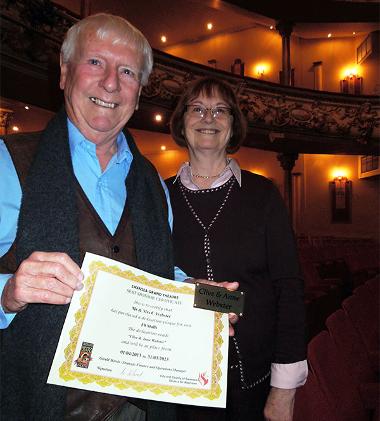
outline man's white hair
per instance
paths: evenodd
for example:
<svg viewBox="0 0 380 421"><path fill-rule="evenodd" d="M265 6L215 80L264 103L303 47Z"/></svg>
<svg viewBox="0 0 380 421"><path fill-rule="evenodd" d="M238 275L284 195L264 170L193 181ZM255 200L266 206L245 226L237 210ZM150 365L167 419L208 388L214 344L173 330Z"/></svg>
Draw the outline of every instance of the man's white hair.
<svg viewBox="0 0 380 421"><path fill-rule="evenodd" d="M67 32L61 48L62 61L66 63L73 59L76 49L84 38L89 32L93 31L99 39L104 40L112 36L112 44L120 44L131 45L137 52L141 53L143 58L142 71L140 77L143 87L148 83L148 79L153 67L153 56L150 44L142 33L125 19L121 17L105 13L99 13L87 17L73 25Z"/></svg>

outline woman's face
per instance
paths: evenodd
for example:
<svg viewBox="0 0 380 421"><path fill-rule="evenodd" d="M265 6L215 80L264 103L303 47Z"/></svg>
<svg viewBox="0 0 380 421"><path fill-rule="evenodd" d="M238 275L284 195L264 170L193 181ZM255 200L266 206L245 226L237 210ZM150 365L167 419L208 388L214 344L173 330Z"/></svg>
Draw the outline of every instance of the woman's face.
<svg viewBox="0 0 380 421"><path fill-rule="evenodd" d="M190 101L188 105L187 110L184 115L184 124L185 136L190 150L196 152L225 152L228 142L232 135L232 126L233 118L231 114L231 109L225 100L224 101L218 92L213 92L211 96L206 96L202 93L197 97Z"/></svg>

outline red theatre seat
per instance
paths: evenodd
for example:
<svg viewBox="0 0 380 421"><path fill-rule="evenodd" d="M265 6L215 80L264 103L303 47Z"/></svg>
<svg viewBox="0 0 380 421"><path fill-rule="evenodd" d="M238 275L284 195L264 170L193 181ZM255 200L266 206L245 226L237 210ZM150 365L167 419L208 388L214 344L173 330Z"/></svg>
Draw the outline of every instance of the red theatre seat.
<svg viewBox="0 0 380 421"><path fill-rule="evenodd" d="M310 342L308 350L308 358L311 369L314 372L323 395L326 399L327 406L331 412L331 418L321 419L321 421L368 421L373 420L373 411L365 407L359 388L354 383L331 337L328 332L323 331Z"/></svg>
<svg viewBox="0 0 380 421"><path fill-rule="evenodd" d="M354 326L358 332L366 349L369 356L379 353L379 323L379 302L378 295L369 285L365 284L356 289L352 296L343 301L342 306Z"/></svg>
<svg viewBox="0 0 380 421"><path fill-rule="evenodd" d="M326 321L326 325L334 343L348 371L352 377L355 384L359 385L364 382L374 382L378 381L378 375L374 366L367 352L363 346L362 339L345 312L340 309L331 315Z"/></svg>
<svg viewBox="0 0 380 421"><path fill-rule="evenodd" d="M326 398L323 394L314 372L310 368L306 384L304 386L297 389L295 399L293 421L340 421L335 417L333 409L328 406Z"/></svg>

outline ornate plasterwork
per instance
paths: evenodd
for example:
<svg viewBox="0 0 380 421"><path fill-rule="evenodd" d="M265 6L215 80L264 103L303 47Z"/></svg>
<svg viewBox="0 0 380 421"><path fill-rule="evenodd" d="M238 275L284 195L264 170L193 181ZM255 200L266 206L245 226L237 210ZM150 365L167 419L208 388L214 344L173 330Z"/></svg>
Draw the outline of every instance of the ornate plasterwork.
<svg viewBox="0 0 380 421"><path fill-rule="evenodd" d="M239 97L242 110L246 116L251 129L269 133L269 142L286 134L297 134L312 141L315 136L333 140L338 139L345 142L377 145L380 137L380 105L378 97L365 97L321 92L292 88L241 77L200 65L195 64L155 51L155 65L148 84L142 91L142 102L150 103L168 110L172 110L184 89L190 81L203 75L212 75L222 78L231 84ZM66 30L78 19L47 0L0 0L1 12L1 29L0 34L2 47L1 54L2 63L25 73L36 71L47 78L53 61L58 61L59 49Z"/></svg>
<svg viewBox="0 0 380 421"><path fill-rule="evenodd" d="M48 66L50 61L54 56L58 61L58 52L67 29L77 20L71 16L48 0L0 0L1 12L1 43L2 49L1 54L24 60L35 66Z"/></svg>
<svg viewBox="0 0 380 421"><path fill-rule="evenodd" d="M2 108L0 108L0 131L3 133L5 133L13 117L14 113L13 111L8 109Z"/></svg>
<svg viewBox="0 0 380 421"><path fill-rule="evenodd" d="M367 143L371 138L378 137L380 133L380 104L374 100L365 102L359 96L356 101L352 97L346 103L344 95L334 95L333 101L330 94L315 93L307 95L303 91L292 88L288 88L284 94L277 91L284 91L283 87L270 84L270 90L265 83L260 90L260 82L255 82L253 87L249 82L249 78L244 81L229 76L226 80L234 87L240 101L241 108L247 119L250 126L271 130L281 130L281 132L322 133L326 136L339 137L345 136L352 138L361 143ZM187 72L182 61L180 69L176 68L174 63L170 66L157 61L148 84L143 90L143 96L149 100L161 100L173 105L191 80L205 74L218 76L211 69L206 72L194 71L194 65L190 66Z"/></svg>

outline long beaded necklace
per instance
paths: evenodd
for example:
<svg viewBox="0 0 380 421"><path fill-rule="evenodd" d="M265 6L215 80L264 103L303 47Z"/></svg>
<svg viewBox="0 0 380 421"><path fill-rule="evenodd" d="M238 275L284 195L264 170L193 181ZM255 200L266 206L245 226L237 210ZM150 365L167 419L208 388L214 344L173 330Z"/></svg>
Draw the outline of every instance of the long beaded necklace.
<svg viewBox="0 0 380 421"><path fill-rule="evenodd" d="M211 263L211 247L209 233L216 220L221 213L229 197L235 182L235 177L232 176L225 184L219 187L212 189L212 191L216 191L228 186L228 189L226 195L223 200L211 222L206 226L200 218L191 204L186 194L186 190L181 181L179 183L180 189L186 203L193 216L203 229L204 233L204 238L203 242L204 248L204 252L206 259L206 265L207 279L213 281L214 277L213 269ZM243 358L241 354L238 342L235 336L232 339L238 359L238 363L230 366L230 369L238 369L240 378L241 389L244 390L250 389L265 381L270 375L270 371L261 377L252 382L247 381L243 367ZM195 190L191 193L204 193L209 190Z"/></svg>
<svg viewBox="0 0 380 421"><path fill-rule="evenodd" d="M195 219L200 225L204 232L204 237L203 241L204 251L206 259L206 271L208 280L214 280L214 276L213 269L211 263L211 249L209 233L211 229L218 217L221 213L229 197L235 182L235 177L231 177L227 182L225 186L229 184L227 192L225 197L218 209L215 215L209 224L206 226L195 211L188 198L185 191L185 188L182 183L179 184L181 192L188 207ZM208 190L199 190L196 192L204 192ZM220 189L219 187L214 190Z"/></svg>

